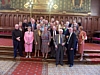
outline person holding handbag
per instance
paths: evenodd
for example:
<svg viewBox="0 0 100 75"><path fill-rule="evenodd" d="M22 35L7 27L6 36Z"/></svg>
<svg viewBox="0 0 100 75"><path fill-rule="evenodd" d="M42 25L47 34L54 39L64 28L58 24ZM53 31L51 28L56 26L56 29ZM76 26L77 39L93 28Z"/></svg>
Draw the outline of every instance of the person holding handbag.
<svg viewBox="0 0 100 75"><path fill-rule="evenodd" d="M78 43L78 53L82 55L81 56L80 61L84 60L83 59L84 45L86 38L86 33L87 32L83 31L83 27L81 25L79 28L80 34L79 32Z"/></svg>
<svg viewBox="0 0 100 75"><path fill-rule="evenodd" d="M43 58L47 58L48 54L48 53L50 50L49 46L50 44L51 39L51 35L49 31L47 31L47 27L44 27L44 31L43 31L41 36L42 42L42 47L41 51L43 56ZM45 54L46 54L46 55L45 56Z"/></svg>
<svg viewBox="0 0 100 75"><path fill-rule="evenodd" d="M34 38L35 44L35 54L34 56L35 58L38 51L38 58L39 56L39 52L41 49L41 35L42 31L40 29L40 24L37 24L37 28L34 32L35 35L34 36L35 40Z"/></svg>

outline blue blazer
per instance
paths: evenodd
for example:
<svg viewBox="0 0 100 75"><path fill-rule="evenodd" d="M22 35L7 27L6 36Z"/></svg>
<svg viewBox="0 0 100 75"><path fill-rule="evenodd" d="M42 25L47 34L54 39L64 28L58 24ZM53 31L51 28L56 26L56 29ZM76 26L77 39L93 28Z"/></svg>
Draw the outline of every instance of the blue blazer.
<svg viewBox="0 0 100 75"><path fill-rule="evenodd" d="M65 36L70 35L68 28L65 32L64 30L64 34Z"/></svg>
<svg viewBox="0 0 100 75"><path fill-rule="evenodd" d="M34 29L37 29L37 25L38 24L34 23ZM31 21L30 23L29 21L28 26L31 26L32 27Z"/></svg>

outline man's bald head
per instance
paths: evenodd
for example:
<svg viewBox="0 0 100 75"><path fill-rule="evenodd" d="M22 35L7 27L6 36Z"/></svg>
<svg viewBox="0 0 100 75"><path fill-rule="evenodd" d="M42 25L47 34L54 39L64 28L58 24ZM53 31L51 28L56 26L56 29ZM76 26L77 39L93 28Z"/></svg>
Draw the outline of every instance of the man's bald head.
<svg viewBox="0 0 100 75"><path fill-rule="evenodd" d="M18 29L19 27L19 25L17 24L15 24L15 29Z"/></svg>
<svg viewBox="0 0 100 75"><path fill-rule="evenodd" d="M56 31L56 26L53 26L53 30Z"/></svg>
<svg viewBox="0 0 100 75"><path fill-rule="evenodd" d="M63 32L63 30L61 29L59 29L59 34L62 34Z"/></svg>
<svg viewBox="0 0 100 75"><path fill-rule="evenodd" d="M34 24L35 23L35 19L31 18L31 23Z"/></svg>

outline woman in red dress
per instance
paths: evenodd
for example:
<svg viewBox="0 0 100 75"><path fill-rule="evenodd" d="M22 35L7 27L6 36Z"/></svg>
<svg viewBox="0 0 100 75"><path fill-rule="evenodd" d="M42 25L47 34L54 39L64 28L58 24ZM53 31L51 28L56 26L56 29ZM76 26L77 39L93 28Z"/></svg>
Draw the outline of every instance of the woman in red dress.
<svg viewBox="0 0 100 75"><path fill-rule="evenodd" d="M86 36L86 32L84 30L83 32L83 27L81 25L79 28L80 34L79 32L78 43L78 53L82 54L81 55L80 61L84 60L83 59L84 46Z"/></svg>

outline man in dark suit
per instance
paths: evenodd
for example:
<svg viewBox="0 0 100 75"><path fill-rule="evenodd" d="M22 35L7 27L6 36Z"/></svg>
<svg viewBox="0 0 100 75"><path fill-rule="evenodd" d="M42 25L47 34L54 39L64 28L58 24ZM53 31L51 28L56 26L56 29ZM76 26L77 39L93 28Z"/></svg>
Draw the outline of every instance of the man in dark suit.
<svg viewBox="0 0 100 75"><path fill-rule="evenodd" d="M31 22L28 23L29 26L31 26L33 32L36 28L37 30L37 26L35 20L36 19L31 18Z"/></svg>
<svg viewBox="0 0 100 75"><path fill-rule="evenodd" d="M69 26L69 22L67 21L65 25L64 35L69 35L69 29L68 31Z"/></svg>
<svg viewBox="0 0 100 75"><path fill-rule="evenodd" d="M67 41L66 40L67 45L66 43L67 52L68 60L69 67L72 67L73 66L74 56L74 52L76 40L76 36L74 32L73 33L73 28L71 26L69 29L70 35Z"/></svg>
<svg viewBox="0 0 100 75"><path fill-rule="evenodd" d="M43 17L42 15L40 18L40 22L42 22L44 18Z"/></svg>
<svg viewBox="0 0 100 75"><path fill-rule="evenodd" d="M63 61L64 51L65 39L65 35L61 34L63 33L63 30L61 29L59 29L59 34L56 35L54 40L56 40L54 42L56 50L56 66L60 63L61 66L63 66Z"/></svg>
<svg viewBox="0 0 100 75"><path fill-rule="evenodd" d="M67 21L65 25L65 29L64 34L66 38L67 41L69 36L70 35L69 30L69 22Z"/></svg>
<svg viewBox="0 0 100 75"><path fill-rule="evenodd" d="M26 18L25 18L22 24L23 32L25 33L27 31L28 23Z"/></svg>
<svg viewBox="0 0 100 75"><path fill-rule="evenodd" d="M19 29L19 25L17 24L16 23L15 28L12 32L13 45L14 49L14 58L18 57L17 56L17 49L19 51L19 55L22 57L23 56L22 49L22 40L21 42L22 38L22 34L20 30Z"/></svg>
<svg viewBox="0 0 100 75"><path fill-rule="evenodd" d="M57 33L58 35L58 31L57 31L55 26L54 25L52 29L51 27L50 34L51 32L51 40L50 44L51 52L50 56L51 58L55 58L56 54L54 42L54 39L56 35Z"/></svg>
<svg viewBox="0 0 100 75"><path fill-rule="evenodd" d="M66 22L64 32L64 34L67 41L70 33L69 32L69 28L68 30L69 26L69 22L67 20ZM65 47L64 55L66 55L66 53L67 49ZM66 44L65 43L65 45L66 45Z"/></svg>

